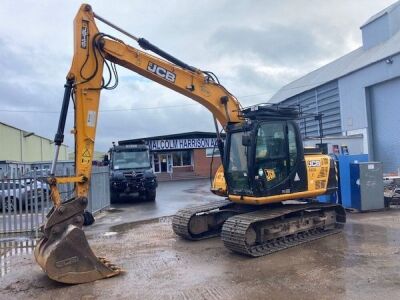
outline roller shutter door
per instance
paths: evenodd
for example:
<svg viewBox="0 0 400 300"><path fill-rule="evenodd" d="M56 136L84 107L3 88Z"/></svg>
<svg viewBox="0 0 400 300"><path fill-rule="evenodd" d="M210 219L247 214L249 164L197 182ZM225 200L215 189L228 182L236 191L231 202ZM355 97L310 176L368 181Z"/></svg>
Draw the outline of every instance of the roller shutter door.
<svg viewBox="0 0 400 300"><path fill-rule="evenodd" d="M381 161L383 164L383 173L396 172L400 166L400 79L395 79L390 81L376 85L371 88L370 108L371 114L371 122L373 149L373 159L376 161Z"/></svg>

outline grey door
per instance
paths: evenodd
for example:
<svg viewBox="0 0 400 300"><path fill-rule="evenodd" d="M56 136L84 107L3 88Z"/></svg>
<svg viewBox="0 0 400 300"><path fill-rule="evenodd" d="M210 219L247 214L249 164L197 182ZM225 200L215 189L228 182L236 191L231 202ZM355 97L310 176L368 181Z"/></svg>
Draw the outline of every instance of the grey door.
<svg viewBox="0 0 400 300"><path fill-rule="evenodd" d="M371 88L370 99L370 108L371 124L373 147L373 160L382 162L384 173L397 172L400 167L400 79L398 78L393 80L376 85Z"/></svg>

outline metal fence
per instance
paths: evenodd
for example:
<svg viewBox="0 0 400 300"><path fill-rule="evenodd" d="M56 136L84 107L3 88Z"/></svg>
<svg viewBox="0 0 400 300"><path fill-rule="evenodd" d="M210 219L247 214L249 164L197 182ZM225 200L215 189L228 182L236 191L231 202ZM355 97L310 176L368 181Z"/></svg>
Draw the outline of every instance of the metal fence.
<svg viewBox="0 0 400 300"><path fill-rule="evenodd" d="M0 178L0 233L32 232L37 230L44 221L47 214L51 209L53 204L50 198L50 191L49 186L38 177L21 176L20 178ZM94 213L106 208L110 206L109 173L109 168L94 166L92 174L89 196L89 201L87 210ZM64 184L58 186L61 195L64 201L74 196L74 188L73 184ZM71 171L67 168L63 174L58 174L58 176L63 175L72 176Z"/></svg>
<svg viewBox="0 0 400 300"><path fill-rule="evenodd" d="M0 178L4 177L11 178L19 178L27 175L32 177L34 176L45 176L49 173L52 161L25 162L7 161L0 161ZM75 165L74 161L58 161L56 168L56 175L64 175L67 169L72 173L74 172Z"/></svg>
<svg viewBox="0 0 400 300"><path fill-rule="evenodd" d="M93 213L93 214L101 210L110 206L110 196L109 173L109 166L94 166L93 169L89 194L88 198L89 200L87 210Z"/></svg>

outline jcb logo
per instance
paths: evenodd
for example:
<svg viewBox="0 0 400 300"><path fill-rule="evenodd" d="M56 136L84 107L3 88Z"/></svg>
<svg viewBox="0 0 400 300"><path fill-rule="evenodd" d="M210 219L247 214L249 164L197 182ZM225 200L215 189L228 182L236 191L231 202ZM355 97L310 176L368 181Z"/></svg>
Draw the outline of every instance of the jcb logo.
<svg viewBox="0 0 400 300"><path fill-rule="evenodd" d="M176 74L167 70L166 69L151 62L149 62L147 69L149 71L173 83L174 83L176 78Z"/></svg>
<svg viewBox="0 0 400 300"><path fill-rule="evenodd" d="M311 167L320 167L321 163L320 160L311 160L308 162L308 166Z"/></svg>
<svg viewBox="0 0 400 300"><path fill-rule="evenodd" d="M265 174L267 181L271 181L275 179L276 177L276 175L274 169L264 169Z"/></svg>

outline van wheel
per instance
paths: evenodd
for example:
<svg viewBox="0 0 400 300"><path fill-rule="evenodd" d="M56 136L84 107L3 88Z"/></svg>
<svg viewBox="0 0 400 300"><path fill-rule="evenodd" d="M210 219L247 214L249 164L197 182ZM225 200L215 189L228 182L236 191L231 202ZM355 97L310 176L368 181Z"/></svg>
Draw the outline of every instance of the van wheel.
<svg viewBox="0 0 400 300"><path fill-rule="evenodd" d="M110 203L115 203L119 201L119 193L111 192L110 193Z"/></svg>

